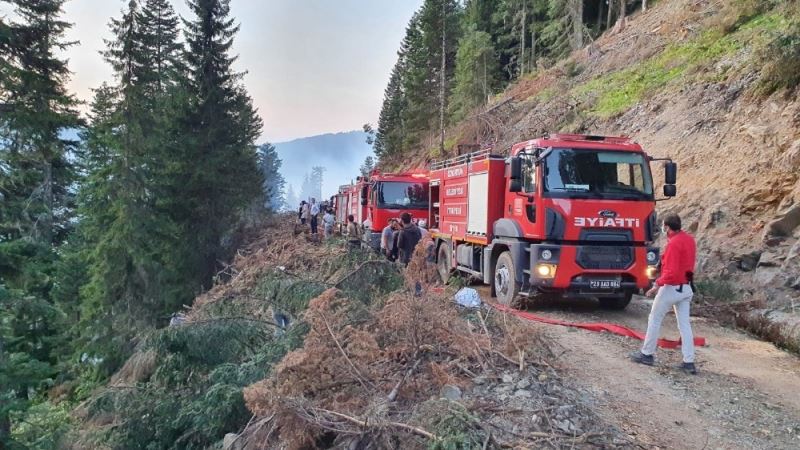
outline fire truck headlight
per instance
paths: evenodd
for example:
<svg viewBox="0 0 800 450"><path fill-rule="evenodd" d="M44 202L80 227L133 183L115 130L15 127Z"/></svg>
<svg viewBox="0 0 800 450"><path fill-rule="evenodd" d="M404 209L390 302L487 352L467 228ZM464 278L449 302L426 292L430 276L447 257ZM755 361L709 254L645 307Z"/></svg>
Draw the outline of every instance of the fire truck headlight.
<svg viewBox="0 0 800 450"><path fill-rule="evenodd" d="M553 256L551 251L546 249L541 252L541 259L547 261L549 261L552 257Z"/></svg>
<svg viewBox="0 0 800 450"><path fill-rule="evenodd" d="M556 271L556 266L552 264L539 264L536 268L536 273L542 278L554 278Z"/></svg>
<svg viewBox="0 0 800 450"><path fill-rule="evenodd" d="M653 266L648 266L646 270L646 276L651 280L656 278L657 271L657 267Z"/></svg>
<svg viewBox="0 0 800 450"><path fill-rule="evenodd" d="M655 252L651 251L648 251L646 255L646 260L647 258L648 263L652 263L656 262L656 260L657 256Z"/></svg>

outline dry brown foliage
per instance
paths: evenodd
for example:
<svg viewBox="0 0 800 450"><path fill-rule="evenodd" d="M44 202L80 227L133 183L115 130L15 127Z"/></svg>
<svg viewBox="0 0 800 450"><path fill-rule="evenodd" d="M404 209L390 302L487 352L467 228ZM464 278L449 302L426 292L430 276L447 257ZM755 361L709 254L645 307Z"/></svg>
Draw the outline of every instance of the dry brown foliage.
<svg viewBox="0 0 800 450"><path fill-rule="evenodd" d="M329 289L311 302L304 319L310 326L303 348L290 353L275 367L272 376L245 389L244 394L247 405L257 417L242 436L248 448L313 448L332 431L338 439L369 434L376 440L407 434L411 440L402 442L409 448L421 446L426 438L436 438L421 425L409 418L413 406L438 395L444 384L469 386L467 375L498 365L518 365L519 357L538 345L542 337L512 320L505 322L496 318L486 323L483 314L479 323L467 321L442 289L429 289L424 273L432 268L425 260L425 243L420 243L406 273L406 280L412 292L394 292L382 304L368 305L346 298L338 289ZM427 288L415 289L418 281Z"/></svg>
<svg viewBox="0 0 800 450"><path fill-rule="evenodd" d="M135 352L126 362L121 369L116 372L110 379L109 386L131 386L137 383L145 380L151 376L157 367L157 352L153 349L141 352Z"/></svg>
<svg viewBox="0 0 800 450"><path fill-rule="evenodd" d="M347 251L344 247L324 245L304 233L289 232L299 227L293 214L276 216L264 226L261 235L237 253L232 264L220 273L226 277L219 276L218 284L195 300L195 308L214 301L248 294L265 273L278 267L290 274L296 274L303 278L313 268L315 273L325 273L324 267L320 268L321 263L343 257Z"/></svg>

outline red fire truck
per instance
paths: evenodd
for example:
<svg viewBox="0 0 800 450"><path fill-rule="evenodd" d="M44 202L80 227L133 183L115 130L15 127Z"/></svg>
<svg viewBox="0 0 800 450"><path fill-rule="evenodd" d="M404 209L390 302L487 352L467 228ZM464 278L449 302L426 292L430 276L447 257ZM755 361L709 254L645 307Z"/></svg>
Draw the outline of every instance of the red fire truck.
<svg viewBox="0 0 800 450"><path fill-rule="evenodd" d="M335 221L337 226L341 229L343 225L346 225L347 217L350 213L349 204L350 206L350 198L352 187L352 185L343 185L339 187L337 194L333 198L333 203L335 211Z"/></svg>
<svg viewBox="0 0 800 450"><path fill-rule="evenodd" d="M475 277L490 285L492 293L501 303L515 306L521 297L539 298L554 295L570 298L597 297L605 308L622 309L628 305L634 292L649 287L656 275L659 250L652 245L659 231L654 209L656 200L649 164L657 159L647 156L640 146L628 138L559 134L514 144L508 159L482 150L433 164L430 172L431 232L437 244L437 267L444 282L456 271ZM674 197L677 165L665 158L665 177L664 196Z"/></svg>
<svg viewBox="0 0 800 450"><path fill-rule="evenodd" d="M367 208L364 238L367 244L374 249L379 249L381 232L391 218L399 218L401 214L408 212L415 220L427 218L429 210L429 203L428 199L429 191L427 173L382 173L375 171L370 176L368 181L361 188L361 204Z"/></svg>

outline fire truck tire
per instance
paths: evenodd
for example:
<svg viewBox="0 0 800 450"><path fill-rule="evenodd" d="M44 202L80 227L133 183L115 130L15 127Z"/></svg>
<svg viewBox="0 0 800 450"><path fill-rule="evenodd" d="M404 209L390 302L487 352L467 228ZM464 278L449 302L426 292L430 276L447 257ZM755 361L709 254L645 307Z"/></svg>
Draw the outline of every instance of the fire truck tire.
<svg viewBox="0 0 800 450"><path fill-rule="evenodd" d="M605 309L614 310L622 310L626 308L631 301L633 294L630 292L628 292L619 297L604 298L600 298L599 300L601 308Z"/></svg>
<svg viewBox="0 0 800 450"><path fill-rule="evenodd" d="M445 242L439 248L437 256L437 270L439 274L441 280L443 284L447 284L451 276L452 272L452 268L451 255L449 249L449 244Z"/></svg>
<svg viewBox="0 0 800 450"><path fill-rule="evenodd" d="M516 271L511 253L506 251L499 256L495 266L493 284L493 288L498 300L501 304L515 308L519 307L519 301L518 294L520 289L520 285L516 279Z"/></svg>

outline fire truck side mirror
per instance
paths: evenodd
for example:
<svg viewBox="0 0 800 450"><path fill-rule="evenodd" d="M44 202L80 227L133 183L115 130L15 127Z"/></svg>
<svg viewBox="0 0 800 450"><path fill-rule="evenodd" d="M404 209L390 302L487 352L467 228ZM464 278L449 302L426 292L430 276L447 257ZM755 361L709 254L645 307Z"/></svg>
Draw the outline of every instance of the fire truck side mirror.
<svg viewBox="0 0 800 450"><path fill-rule="evenodd" d="M664 184L663 192L665 197L675 197L677 193L676 189L676 185L672 184L666 184L665 186Z"/></svg>
<svg viewBox="0 0 800 450"><path fill-rule="evenodd" d="M365 207L368 203L368 185L367 187L366 185L362 187L361 192L361 205Z"/></svg>
<svg viewBox="0 0 800 450"><path fill-rule="evenodd" d="M671 161L664 164L665 176L665 184L670 185L675 185L677 180L677 164Z"/></svg>
<svg viewBox="0 0 800 450"><path fill-rule="evenodd" d="M513 193L515 193L522 192L522 184L521 180L515 180L511 179L510 182L509 191Z"/></svg>
<svg viewBox="0 0 800 450"><path fill-rule="evenodd" d="M522 178L522 161L520 157L512 157L510 160L510 179L513 181L520 181Z"/></svg>

